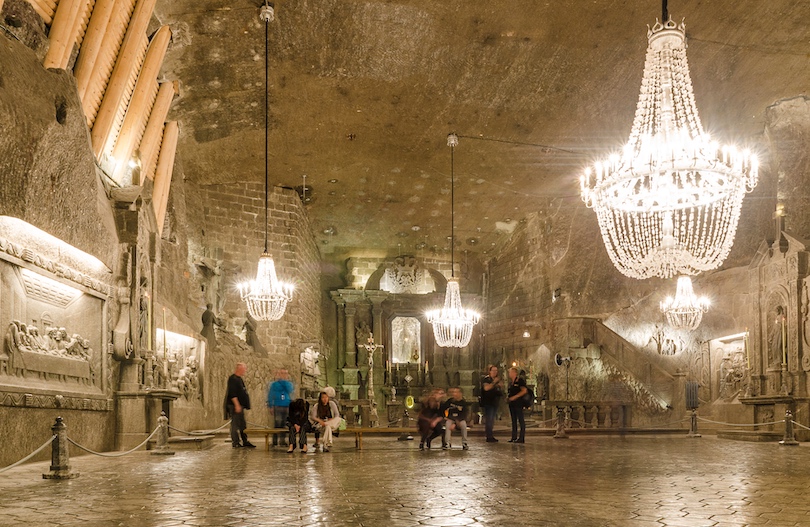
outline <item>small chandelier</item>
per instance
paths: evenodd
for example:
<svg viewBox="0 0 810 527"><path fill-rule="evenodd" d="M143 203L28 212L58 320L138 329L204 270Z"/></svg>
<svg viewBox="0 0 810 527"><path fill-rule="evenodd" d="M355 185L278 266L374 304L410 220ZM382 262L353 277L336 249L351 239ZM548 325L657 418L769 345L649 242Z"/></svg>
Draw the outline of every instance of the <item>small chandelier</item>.
<svg viewBox="0 0 810 527"><path fill-rule="evenodd" d="M451 278L447 283L445 300L443 308L428 311L426 315L428 323L432 324L435 339L438 347L450 347L461 348L467 346L471 339L473 326L480 320L480 315L475 311L468 309L464 309L461 302L459 285L454 276L454 247L455 243L454 234L454 149L458 144L458 136L452 132L448 136L447 143L451 150L451 234L450 238L451 254Z"/></svg>
<svg viewBox="0 0 810 527"><path fill-rule="evenodd" d="M249 314L258 321L269 321L281 319L286 309L287 303L291 300L294 288L292 284L279 281L276 274L274 261L268 250L268 206L269 172L269 135L268 131L269 113L269 98L267 92L269 84L269 71L268 28L269 24L274 18L273 7L266 3L260 10L260 19L265 22L265 186L265 227L264 250L259 260L256 279L238 285L242 300L246 302Z"/></svg>
<svg viewBox="0 0 810 527"><path fill-rule="evenodd" d="M705 297L697 297L694 292L691 280L687 275L678 277L676 293L674 298L668 297L660 303L660 309L666 316L669 325L676 329L694 330L700 325L704 313L708 310L709 304L709 300Z"/></svg>
<svg viewBox="0 0 810 527"><path fill-rule="evenodd" d="M737 228L743 197L757 184L758 164L756 156L731 146L720 146L703 130L695 102L686 56L685 25L673 22L663 1L663 21L648 29L648 46L639 100L629 140L620 154L614 154L587 169L580 179L582 198L586 205L595 210L606 249L613 263L620 272L631 278L670 277L681 274L691 275L719 267L730 251Z"/></svg>

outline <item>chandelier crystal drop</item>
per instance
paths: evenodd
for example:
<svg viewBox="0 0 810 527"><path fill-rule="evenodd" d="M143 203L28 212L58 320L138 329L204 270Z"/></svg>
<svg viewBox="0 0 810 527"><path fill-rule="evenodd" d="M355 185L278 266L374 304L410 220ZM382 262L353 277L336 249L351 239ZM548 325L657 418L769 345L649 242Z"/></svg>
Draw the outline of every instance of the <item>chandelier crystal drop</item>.
<svg viewBox="0 0 810 527"><path fill-rule="evenodd" d="M677 283L676 294L674 298L668 297L660 303L660 309L666 316L669 325L676 329L694 330L700 325L704 313L708 310L709 304L709 300L705 297L697 297L694 292L691 280L688 276L679 276Z"/></svg>
<svg viewBox="0 0 810 527"><path fill-rule="evenodd" d="M450 133L446 141L451 150L451 234L450 238L451 256L451 279L447 281L446 293L443 308L432 310L426 313L427 322L432 325L436 344L440 347L450 347L461 348L467 346L471 339L473 326L479 322L480 316L476 311L462 308L459 285L454 276L454 247L455 243L454 234L454 149L458 144L458 135Z"/></svg>
<svg viewBox="0 0 810 527"><path fill-rule="evenodd" d="M258 263L256 279L238 285L241 297L246 303L250 316L259 321L272 321L280 319L285 312L287 304L292 298L294 285L278 280L273 259L268 250L268 206L269 172L269 136L268 131L269 101L267 90L269 83L269 75L268 24L274 20L272 7L266 1L260 12L260 18L265 24L265 177L265 226L264 249Z"/></svg>
<svg viewBox="0 0 810 527"><path fill-rule="evenodd" d="M730 251L737 228L743 197L757 184L758 164L756 156L731 146L720 146L703 130L695 102L686 56L685 25L675 23L665 15L665 24L658 22L648 30L648 47L638 104L629 140L621 152L595 163L580 178L582 198L586 205L595 210L603 239L612 262L620 272L631 278L670 277L681 274L691 275L719 267Z"/></svg>

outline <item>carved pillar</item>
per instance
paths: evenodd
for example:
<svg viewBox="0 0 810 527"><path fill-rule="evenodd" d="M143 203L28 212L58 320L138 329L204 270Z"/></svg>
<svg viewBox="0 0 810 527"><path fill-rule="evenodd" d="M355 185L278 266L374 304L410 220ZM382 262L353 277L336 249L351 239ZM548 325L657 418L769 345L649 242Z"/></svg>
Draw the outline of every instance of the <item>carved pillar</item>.
<svg viewBox="0 0 810 527"><path fill-rule="evenodd" d="M336 299L337 307L337 344L336 342L337 356L336 367L339 369L346 366L345 347L345 304L342 300Z"/></svg>
<svg viewBox="0 0 810 527"><path fill-rule="evenodd" d="M356 306L353 304L347 304L345 307L345 347L346 367L352 368L357 366L357 356L355 336L355 324Z"/></svg>

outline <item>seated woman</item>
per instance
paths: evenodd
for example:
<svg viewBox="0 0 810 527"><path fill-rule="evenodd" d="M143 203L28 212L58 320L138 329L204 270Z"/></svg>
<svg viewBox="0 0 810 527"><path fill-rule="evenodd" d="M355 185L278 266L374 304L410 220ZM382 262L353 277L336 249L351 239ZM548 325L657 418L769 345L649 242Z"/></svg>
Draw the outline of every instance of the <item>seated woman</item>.
<svg viewBox="0 0 810 527"><path fill-rule="evenodd" d="M328 452L332 445L332 438L333 432L337 431L341 421L341 417L336 403L330 399L329 395L326 391L322 390L319 396L317 403L311 407L309 417L312 428L315 432L323 434L322 447L322 452Z"/></svg>
<svg viewBox="0 0 810 527"><path fill-rule="evenodd" d="M298 442L302 453L307 453L307 445L306 434L309 427L309 403L303 399L299 398L290 403L287 419L287 423L289 430L289 444L288 453L292 453L295 449L296 441L296 433L298 436Z"/></svg>
<svg viewBox="0 0 810 527"><path fill-rule="evenodd" d="M420 450L424 450L425 446L430 450L432 440L442 435L444 417L441 408L441 400L443 397L443 390L434 390L431 394L423 400L421 409L418 415L417 426L421 436L421 440L419 446Z"/></svg>

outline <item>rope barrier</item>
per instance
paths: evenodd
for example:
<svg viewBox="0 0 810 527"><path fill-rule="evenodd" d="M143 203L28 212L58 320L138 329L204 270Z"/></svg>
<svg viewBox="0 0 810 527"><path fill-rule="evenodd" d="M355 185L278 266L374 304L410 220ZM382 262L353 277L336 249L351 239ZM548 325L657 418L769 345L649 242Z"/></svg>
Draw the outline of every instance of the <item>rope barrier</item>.
<svg viewBox="0 0 810 527"><path fill-rule="evenodd" d="M167 425L169 429L173 430L180 433L191 436L203 435L207 435L215 433L229 426L231 422L229 419L225 424L215 429L207 430L192 431L188 431L177 428L170 425Z"/></svg>
<svg viewBox="0 0 810 527"><path fill-rule="evenodd" d="M801 428L808 430L810 430L810 427L808 427L799 423L795 421L791 421L794 425L798 426Z"/></svg>
<svg viewBox="0 0 810 527"><path fill-rule="evenodd" d="M724 425L727 426L750 427L763 426L773 425L775 424L784 423L785 419L777 421L763 423L745 424L726 423L724 422L715 421L704 418L698 416L697 419L703 421L711 423Z"/></svg>
<svg viewBox="0 0 810 527"><path fill-rule="evenodd" d="M33 452L24 458L6 467L0 469L0 474L15 467L27 461L32 458L40 452L45 448L52 443L52 441L58 436L54 435Z"/></svg>
<svg viewBox="0 0 810 527"><path fill-rule="evenodd" d="M102 453L94 451L77 443L72 439L68 437L67 440L72 444L78 448L92 454L104 457L120 457L131 453L137 450L146 444L158 431L160 427L156 427L148 437L141 443L132 449L125 452L113 453L114 454L106 453Z"/></svg>

